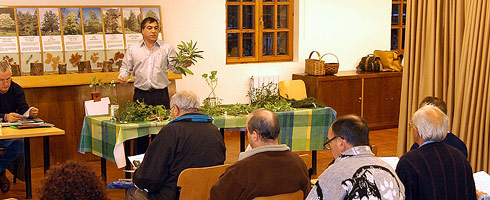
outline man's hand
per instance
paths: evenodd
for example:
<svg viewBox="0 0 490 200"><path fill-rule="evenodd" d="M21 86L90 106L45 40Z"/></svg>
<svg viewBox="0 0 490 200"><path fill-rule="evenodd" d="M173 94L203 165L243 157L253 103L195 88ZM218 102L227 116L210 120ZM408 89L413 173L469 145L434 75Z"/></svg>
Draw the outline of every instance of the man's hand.
<svg viewBox="0 0 490 200"><path fill-rule="evenodd" d="M5 117L7 121L11 123L19 121L21 118L22 120L22 116L16 113L8 113L10 114L6 114Z"/></svg>
<svg viewBox="0 0 490 200"><path fill-rule="evenodd" d="M34 108L31 109L29 115L30 117L35 118L38 116L39 110L39 109L34 107Z"/></svg>
<svg viewBox="0 0 490 200"><path fill-rule="evenodd" d="M187 62L182 65L185 67L190 67L192 65L192 61L191 58L187 58L184 60Z"/></svg>
<svg viewBox="0 0 490 200"><path fill-rule="evenodd" d="M119 77L118 79L121 83L122 84L124 85L128 83L129 81L130 80L126 77Z"/></svg>

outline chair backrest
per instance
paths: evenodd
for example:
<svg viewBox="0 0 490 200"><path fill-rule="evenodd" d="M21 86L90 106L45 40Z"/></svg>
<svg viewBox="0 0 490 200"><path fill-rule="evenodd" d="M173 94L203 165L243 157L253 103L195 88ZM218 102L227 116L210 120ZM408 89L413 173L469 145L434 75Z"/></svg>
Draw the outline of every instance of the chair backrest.
<svg viewBox="0 0 490 200"><path fill-rule="evenodd" d="M371 150L374 155L377 156L378 149L376 145L373 144L369 147L371 147Z"/></svg>
<svg viewBox="0 0 490 200"><path fill-rule="evenodd" d="M304 195L302 190L298 190L298 191L291 193L280 194L271 196L259 197L254 198L253 200L302 200L304 199Z"/></svg>
<svg viewBox="0 0 490 200"><path fill-rule="evenodd" d="M307 98L306 86L303 80L291 80L287 81L280 81L278 85L280 94L282 97L290 99L301 100Z"/></svg>
<svg viewBox="0 0 490 200"><path fill-rule="evenodd" d="M178 189L180 186L180 194L178 193L177 199L184 200L205 200L209 199L211 187L218 181L219 177L223 174L225 170L230 164L225 164L223 165L213 166L209 167L195 168L190 168L183 170L180 174L178 178L177 185Z"/></svg>

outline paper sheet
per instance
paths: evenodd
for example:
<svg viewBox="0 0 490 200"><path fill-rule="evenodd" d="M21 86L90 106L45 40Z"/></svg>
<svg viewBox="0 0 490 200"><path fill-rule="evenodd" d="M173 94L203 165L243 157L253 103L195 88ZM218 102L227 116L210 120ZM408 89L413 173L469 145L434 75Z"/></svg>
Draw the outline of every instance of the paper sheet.
<svg viewBox="0 0 490 200"><path fill-rule="evenodd" d="M490 175L484 171L480 171L473 174L476 188L478 190L485 193L490 194Z"/></svg>
<svg viewBox="0 0 490 200"><path fill-rule="evenodd" d="M105 115L109 114L109 110L108 108L110 101L108 97L103 97L105 98L101 98L101 101L95 102L92 100L86 101L84 102L85 108L85 114L88 115Z"/></svg>
<svg viewBox="0 0 490 200"><path fill-rule="evenodd" d="M128 158L130 161L130 162L134 168L138 168L143 160L145 154L138 154L140 155L128 156Z"/></svg>
<svg viewBox="0 0 490 200"><path fill-rule="evenodd" d="M396 169L397 163L399 162L399 158L397 157L377 157L387 163L394 169Z"/></svg>

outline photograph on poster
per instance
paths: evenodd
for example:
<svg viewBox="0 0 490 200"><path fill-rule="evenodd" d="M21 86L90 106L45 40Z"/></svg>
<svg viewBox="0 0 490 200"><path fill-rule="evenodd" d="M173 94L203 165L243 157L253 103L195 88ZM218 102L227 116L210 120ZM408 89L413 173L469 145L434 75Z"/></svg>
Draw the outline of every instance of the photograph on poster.
<svg viewBox="0 0 490 200"><path fill-rule="evenodd" d="M19 36L37 36L39 35L38 30L39 30L38 26L38 22L37 17L38 19L37 13L37 9L35 8L17 8L17 20L18 26Z"/></svg>
<svg viewBox="0 0 490 200"><path fill-rule="evenodd" d="M82 8L83 18L84 32L86 35L89 34L103 34L101 17L101 13L100 8Z"/></svg>
<svg viewBox="0 0 490 200"><path fill-rule="evenodd" d="M159 8L157 7L142 7L143 19L147 17L151 17L157 19L160 25L160 21Z"/></svg>
<svg viewBox="0 0 490 200"><path fill-rule="evenodd" d="M122 28L121 15L120 8L103 8L104 24L105 29L105 34L122 34Z"/></svg>
<svg viewBox="0 0 490 200"><path fill-rule="evenodd" d="M59 35L61 34L60 27L59 15L58 8L39 8L39 15L41 26L41 35L45 36L52 35Z"/></svg>
<svg viewBox="0 0 490 200"><path fill-rule="evenodd" d="M60 8L61 12L63 29L63 34L66 35L81 35L82 33L81 19L80 10L79 8Z"/></svg>
<svg viewBox="0 0 490 200"><path fill-rule="evenodd" d="M135 7L135 8L128 7L123 9L124 25L126 34L135 33L141 33L140 29L141 17L140 8Z"/></svg>
<svg viewBox="0 0 490 200"><path fill-rule="evenodd" d="M16 27L14 17L15 17L14 12L14 8L0 8L0 36L17 36Z"/></svg>

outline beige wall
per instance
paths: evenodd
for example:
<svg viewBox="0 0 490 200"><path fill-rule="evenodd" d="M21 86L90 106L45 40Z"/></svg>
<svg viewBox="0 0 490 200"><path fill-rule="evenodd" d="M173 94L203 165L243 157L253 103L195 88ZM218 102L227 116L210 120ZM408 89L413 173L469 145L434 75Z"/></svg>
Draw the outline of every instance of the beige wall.
<svg viewBox="0 0 490 200"><path fill-rule="evenodd" d="M218 70L219 83L216 92L217 96L223 99L223 103L245 103L249 101L245 95L248 90L250 77L260 75L279 75L281 80L290 80L293 73L300 73L304 71L304 60L313 49L322 53L331 52L336 54L340 60L340 70L354 70L361 57L377 49L390 49L390 26L391 0L295 0L295 9L294 61L290 62L226 65L225 22L225 0L218 1L214 0L163 0L155 1L143 0L139 1L127 0L110 1L104 0L87 0L83 1L65 0L61 5L59 0L38 0L36 1L19 1L10 3L2 2L4 6L10 5L17 6L40 5L44 6L81 5L115 5L160 5L162 9L164 34L165 40L176 46L181 41L197 40L199 49L204 50L204 60L199 61L198 65L190 68L196 75L185 77L181 80L177 80L177 90L185 89L194 91L202 98L206 98L210 91L200 74L208 73L212 70Z"/></svg>

